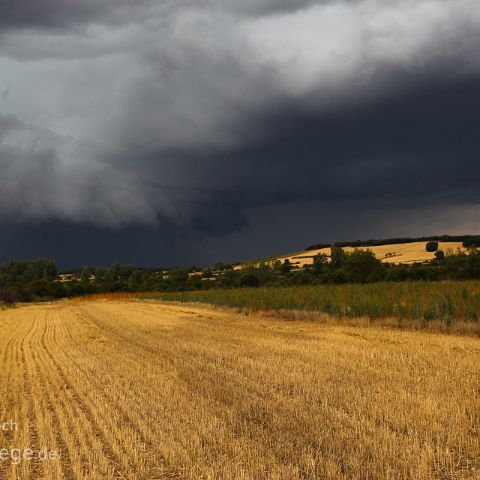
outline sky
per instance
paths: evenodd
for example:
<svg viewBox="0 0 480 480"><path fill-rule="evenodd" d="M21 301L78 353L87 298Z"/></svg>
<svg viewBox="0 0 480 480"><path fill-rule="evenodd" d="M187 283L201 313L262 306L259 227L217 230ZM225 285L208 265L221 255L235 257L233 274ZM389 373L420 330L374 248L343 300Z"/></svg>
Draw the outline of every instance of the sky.
<svg viewBox="0 0 480 480"><path fill-rule="evenodd" d="M116 261L144 266L207 265L220 261L231 262L294 251L314 243L386 237L480 233L480 1L471 0L25 0L0 0L0 263L16 258L50 257L64 269L85 265L106 265Z"/></svg>

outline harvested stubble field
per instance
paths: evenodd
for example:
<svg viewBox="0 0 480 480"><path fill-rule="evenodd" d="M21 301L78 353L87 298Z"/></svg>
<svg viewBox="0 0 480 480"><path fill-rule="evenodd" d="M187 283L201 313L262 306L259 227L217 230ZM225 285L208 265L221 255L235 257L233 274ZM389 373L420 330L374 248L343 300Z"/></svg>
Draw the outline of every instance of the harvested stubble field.
<svg viewBox="0 0 480 480"><path fill-rule="evenodd" d="M478 338L326 324L305 321L291 322L263 316L248 316L205 307L134 301L87 301L28 306L0 312L0 354L2 358L0 385L0 421L13 421L17 427L0 431L0 447L40 450L44 447L59 453L60 460L0 460L0 479L140 479L151 480L165 478L204 479L475 479L480 472L480 342Z"/></svg>

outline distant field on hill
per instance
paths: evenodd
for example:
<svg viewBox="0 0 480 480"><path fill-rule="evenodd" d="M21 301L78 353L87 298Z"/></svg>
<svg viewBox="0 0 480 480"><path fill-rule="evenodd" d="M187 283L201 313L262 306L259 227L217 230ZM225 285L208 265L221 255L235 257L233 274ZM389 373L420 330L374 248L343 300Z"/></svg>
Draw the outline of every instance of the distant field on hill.
<svg viewBox="0 0 480 480"><path fill-rule="evenodd" d="M426 245L428 242L423 241L421 242L401 243L375 246L342 247L345 251L350 252L355 249L372 251L378 259L385 263L398 264L412 264L418 262L422 263L430 261L435 258L435 252L426 252ZM287 260L294 265L301 268L305 265L311 265L313 262L313 257L319 254L330 256L331 247L322 247L324 248L304 250L274 257L266 259L267 262L281 261L282 263ZM467 251L460 241L450 242L438 242L438 250L442 250L447 254ZM243 268L242 264L236 268Z"/></svg>
<svg viewBox="0 0 480 480"><path fill-rule="evenodd" d="M344 247L344 250L348 252L352 251L356 248L360 250L369 250L373 252L378 259L384 262L396 264L409 264L417 262L425 262L435 259L435 252L426 252L426 246L427 242L414 242L412 243L357 247ZM330 256L330 247L313 250L307 250L279 257L277 258L284 261L286 258L292 263L302 266L306 264L312 264L314 256L320 253ZM446 253L451 252L466 251L461 242L439 242L438 250L442 250Z"/></svg>

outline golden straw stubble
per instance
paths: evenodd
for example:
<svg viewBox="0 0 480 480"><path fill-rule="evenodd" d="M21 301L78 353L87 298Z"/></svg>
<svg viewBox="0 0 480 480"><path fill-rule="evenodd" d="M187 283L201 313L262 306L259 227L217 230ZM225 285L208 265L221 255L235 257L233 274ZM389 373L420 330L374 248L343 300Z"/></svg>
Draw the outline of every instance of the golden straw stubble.
<svg viewBox="0 0 480 480"><path fill-rule="evenodd" d="M176 478L191 479L474 479L480 472L479 418L480 342L478 338L300 321L291 322L271 317L239 314L206 307L122 300L69 302L21 307L0 312L0 425L0 479L146 479ZM55 453L54 457L40 458L40 452Z"/></svg>

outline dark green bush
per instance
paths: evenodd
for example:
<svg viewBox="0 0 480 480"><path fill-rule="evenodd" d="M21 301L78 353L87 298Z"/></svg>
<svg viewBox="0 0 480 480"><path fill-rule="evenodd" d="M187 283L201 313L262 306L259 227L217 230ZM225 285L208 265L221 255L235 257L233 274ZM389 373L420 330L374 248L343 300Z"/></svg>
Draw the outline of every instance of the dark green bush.
<svg viewBox="0 0 480 480"><path fill-rule="evenodd" d="M258 278L256 275L252 274L246 274L241 277L239 281L239 285L242 287L259 287L260 283Z"/></svg>
<svg viewBox="0 0 480 480"><path fill-rule="evenodd" d="M463 241L463 246L466 248L479 248L480 246L480 237L472 237Z"/></svg>
<svg viewBox="0 0 480 480"><path fill-rule="evenodd" d="M16 289L11 287L7 287L0 290L0 303L3 303L9 305L13 305L19 301L21 301L21 297L20 292Z"/></svg>

